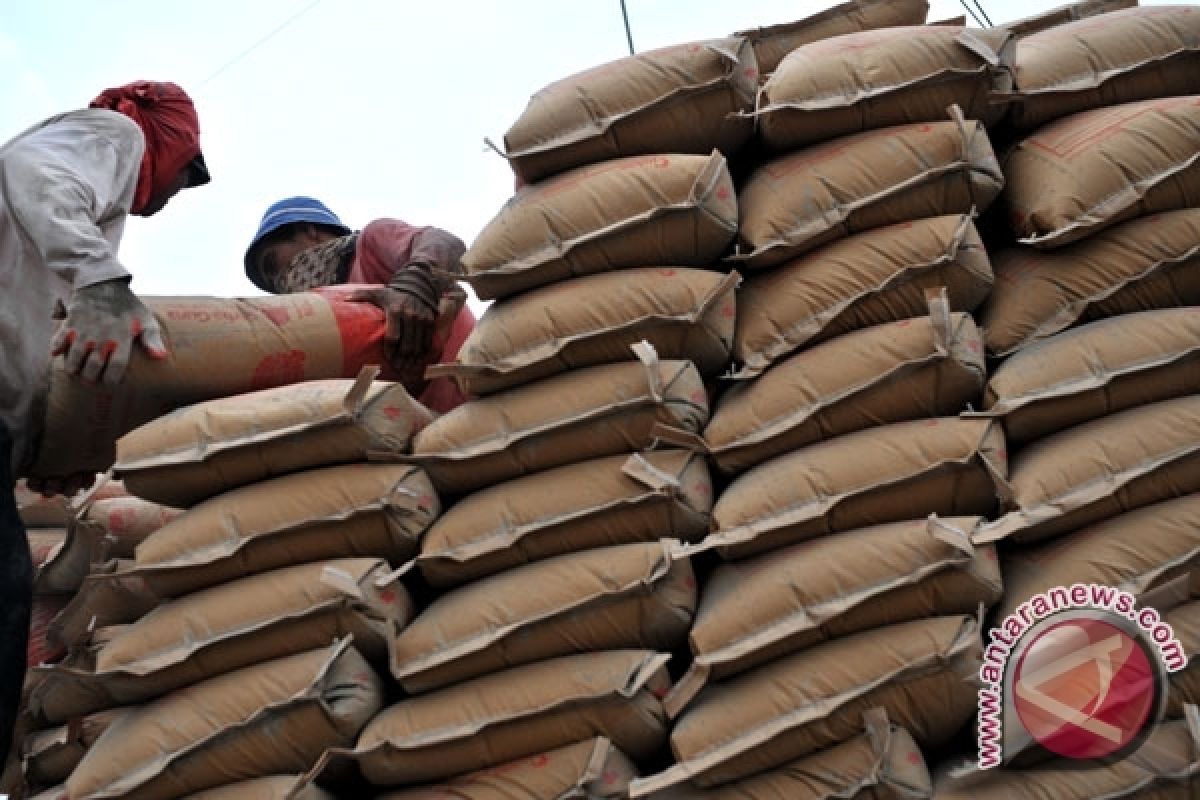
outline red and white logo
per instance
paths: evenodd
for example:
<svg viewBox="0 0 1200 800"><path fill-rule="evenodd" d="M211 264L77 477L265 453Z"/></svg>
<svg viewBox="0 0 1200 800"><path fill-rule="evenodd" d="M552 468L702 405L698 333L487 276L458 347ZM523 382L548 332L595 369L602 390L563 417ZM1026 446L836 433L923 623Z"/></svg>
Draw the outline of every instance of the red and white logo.
<svg viewBox="0 0 1200 800"><path fill-rule="evenodd" d="M1100 759L1117 753L1132 744L1153 720L1158 702L1160 682L1155 660L1142 639L1108 621L1086 618L1062 620L1038 632L1018 659L1011 684L1013 706L1022 726L1034 741L1055 754L1074 759Z"/></svg>

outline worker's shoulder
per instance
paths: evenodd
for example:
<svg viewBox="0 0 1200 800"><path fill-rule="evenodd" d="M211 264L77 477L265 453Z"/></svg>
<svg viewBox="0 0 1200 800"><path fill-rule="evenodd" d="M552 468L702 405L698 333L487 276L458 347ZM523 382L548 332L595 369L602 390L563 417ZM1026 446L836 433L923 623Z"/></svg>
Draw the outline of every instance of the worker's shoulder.
<svg viewBox="0 0 1200 800"><path fill-rule="evenodd" d="M111 110L90 108L70 111L50 117L28 129L5 145L5 151L22 149L26 147L42 150L57 150L61 147L86 147L89 142L103 142L111 146L120 154L137 154L144 148L144 135L136 122L127 116Z"/></svg>

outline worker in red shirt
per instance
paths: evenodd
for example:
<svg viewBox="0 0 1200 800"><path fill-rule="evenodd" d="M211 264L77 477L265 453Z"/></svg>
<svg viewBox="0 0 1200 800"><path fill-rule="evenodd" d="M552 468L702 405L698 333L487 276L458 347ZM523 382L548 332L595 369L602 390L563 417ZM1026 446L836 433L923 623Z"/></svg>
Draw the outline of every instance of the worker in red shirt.
<svg viewBox="0 0 1200 800"><path fill-rule="evenodd" d="M342 284L367 284L350 298L375 303L387 314L385 353L412 395L428 408L443 414L467 400L454 382L448 378L424 379L424 370L430 364L452 361L476 322L466 303L466 293L452 277L461 273L460 260L466 246L454 235L434 227L415 227L397 219L377 219L355 233L326 206L315 198L298 196L283 199L268 207L243 259L247 276L261 290L277 295Z"/></svg>

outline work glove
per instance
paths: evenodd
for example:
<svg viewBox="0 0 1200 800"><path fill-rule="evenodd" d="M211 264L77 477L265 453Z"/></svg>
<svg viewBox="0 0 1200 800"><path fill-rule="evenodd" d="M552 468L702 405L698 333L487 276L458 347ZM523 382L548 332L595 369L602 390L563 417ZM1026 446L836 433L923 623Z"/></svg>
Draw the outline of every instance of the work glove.
<svg viewBox="0 0 1200 800"><path fill-rule="evenodd" d="M424 369L428 362L436 324L440 295L437 279L427 267L411 265L394 274L387 286L358 289L348 299L373 303L385 313L386 325L384 344L384 356L403 378L406 385L424 385Z"/></svg>
<svg viewBox="0 0 1200 800"><path fill-rule="evenodd" d="M149 356L155 359L164 359L168 356L158 321L132 292L127 277L100 282L75 290L65 311L60 307L59 314L64 321L52 341L52 355L65 355L65 366L68 373L78 375L86 381L117 385L123 377L131 356L134 341L138 339Z"/></svg>
<svg viewBox="0 0 1200 800"><path fill-rule="evenodd" d="M96 477L95 472L80 472L61 478L38 478L30 477L26 479L26 484L29 489L40 494L45 497L52 497L58 495L70 497L92 486Z"/></svg>

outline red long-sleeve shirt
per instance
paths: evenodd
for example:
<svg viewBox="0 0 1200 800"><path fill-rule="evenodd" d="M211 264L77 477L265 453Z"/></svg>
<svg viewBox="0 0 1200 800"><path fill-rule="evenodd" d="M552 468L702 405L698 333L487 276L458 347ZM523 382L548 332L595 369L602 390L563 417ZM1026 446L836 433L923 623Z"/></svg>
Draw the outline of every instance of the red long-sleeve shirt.
<svg viewBox="0 0 1200 800"><path fill-rule="evenodd" d="M425 263L444 271L454 273L459 271L459 260L465 250L463 243L452 234L434 227L416 227L399 220L383 218L371 222L362 229L357 245L355 257L347 278L348 283L387 284L394 273L415 262ZM431 363L453 362L466 338L474 328L476 319L465 303L449 325L440 320L434 339ZM467 398L451 378L433 378L416 399L428 408L440 413L444 413L462 404Z"/></svg>

